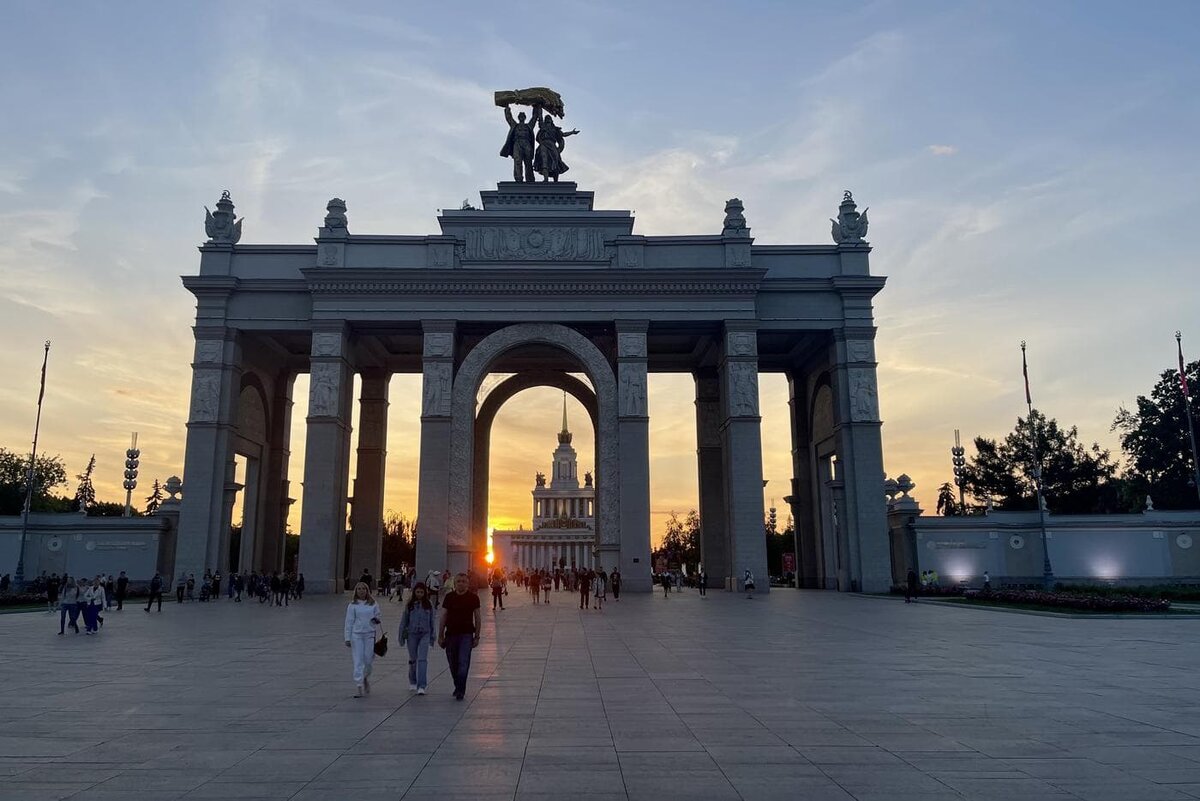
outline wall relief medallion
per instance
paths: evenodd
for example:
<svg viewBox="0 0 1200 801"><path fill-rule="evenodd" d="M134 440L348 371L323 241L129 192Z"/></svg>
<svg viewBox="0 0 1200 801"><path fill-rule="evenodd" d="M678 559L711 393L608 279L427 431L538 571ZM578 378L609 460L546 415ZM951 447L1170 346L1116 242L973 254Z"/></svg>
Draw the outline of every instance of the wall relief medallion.
<svg viewBox="0 0 1200 801"><path fill-rule="evenodd" d="M620 333L618 336L618 358L645 358L647 354L646 335L641 333Z"/></svg>
<svg viewBox="0 0 1200 801"><path fill-rule="evenodd" d="M739 331L728 333L728 346L730 355L743 356L754 355L756 348L756 336L753 332Z"/></svg>
<svg viewBox="0 0 1200 801"><path fill-rule="evenodd" d="M874 361L873 346L871 341L867 340L848 340L846 344L847 352L847 360L850 362L870 362Z"/></svg>
<svg viewBox="0 0 1200 801"><path fill-rule="evenodd" d="M315 357L337 357L342 355L342 334L331 332L317 332L313 334L312 343L311 355Z"/></svg>
<svg viewBox="0 0 1200 801"><path fill-rule="evenodd" d="M453 335L448 332L429 332L424 334L423 347L423 355L426 357L450 357L452 354L453 342Z"/></svg>
<svg viewBox="0 0 1200 801"><path fill-rule="evenodd" d="M218 364L222 362L223 348L223 342L219 341L199 341L196 347L196 362L206 364Z"/></svg>
<svg viewBox="0 0 1200 801"><path fill-rule="evenodd" d="M511 226L470 228L466 230L463 257L468 260L483 261L602 261L607 259L602 230L592 228Z"/></svg>

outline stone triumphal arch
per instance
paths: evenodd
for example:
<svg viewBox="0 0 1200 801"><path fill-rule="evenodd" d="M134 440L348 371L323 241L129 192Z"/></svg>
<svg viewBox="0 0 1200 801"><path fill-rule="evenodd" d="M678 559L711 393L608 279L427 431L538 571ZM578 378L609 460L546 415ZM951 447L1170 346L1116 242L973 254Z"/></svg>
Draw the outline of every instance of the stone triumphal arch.
<svg viewBox="0 0 1200 801"><path fill-rule="evenodd" d="M804 586L878 591L890 583L871 299L885 283L869 273L866 221L847 192L834 223L833 245L762 245L752 239L740 200L728 201L723 226L692 236L637 235L629 211L595 209L593 194L567 182L505 182L481 194L482 206L442 211L437 234L413 236L350 233L345 202L333 199L313 244L245 244L227 193L209 216L199 273L182 279L197 300L193 375L176 571L229 570L228 534L237 493L245 493L240 569L280 570L295 478L288 473L293 388L297 374L309 374L299 566L312 592L340 591L348 542L352 567L379 570L389 378L397 372L423 376L417 540L417 570L485 568L488 443L493 419L504 401L530 386L555 386L579 398L592 418L596 438L595 559L608 568L619 567L630 590L649 589L651 564L647 378L649 372L686 372L694 375L702 552L711 585L731 586L745 569L766 576L758 373L785 373L791 394L793 480L789 500L799 533L799 570ZM355 373L361 384L358 432L350 427ZM483 396L484 379L498 373L511 375ZM237 455L247 464L243 482L234 481ZM349 487L351 449L356 446L357 476Z"/></svg>

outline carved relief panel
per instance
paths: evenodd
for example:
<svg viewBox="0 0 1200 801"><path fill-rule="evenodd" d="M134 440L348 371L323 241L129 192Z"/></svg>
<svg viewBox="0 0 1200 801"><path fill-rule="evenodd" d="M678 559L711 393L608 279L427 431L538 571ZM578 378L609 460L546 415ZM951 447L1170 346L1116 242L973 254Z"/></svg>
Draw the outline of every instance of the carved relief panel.
<svg viewBox="0 0 1200 801"><path fill-rule="evenodd" d="M520 260L549 261L600 261L606 259L603 231L595 228L577 227L553 227L505 226L473 228L465 230L464 258L471 260L491 261Z"/></svg>
<svg viewBox="0 0 1200 801"><path fill-rule="evenodd" d="M213 370L197 370L193 378L191 404L191 422L206 423L217 422L220 408L221 372Z"/></svg>
<svg viewBox="0 0 1200 801"><path fill-rule="evenodd" d="M618 410L620 416L643 417L647 415L648 404L647 399L647 375L644 363L624 363L618 365L619 379L619 397Z"/></svg>
<svg viewBox="0 0 1200 801"><path fill-rule="evenodd" d="M853 422L875 422L879 420L878 396L875 371L870 368L850 368L848 372L848 378L850 401L850 417Z"/></svg>
<svg viewBox="0 0 1200 801"><path fill-rule="evenodd" d="M310 376L309 416L338 416L340 412L340 401L342 377L342 368L338 363L316 362L311 365Z"/></svg>
<svg viewBox="0 0 1200 801"><path fill-rule="evenodd" d="M728 384L728 416L733 417L754 417L759 415L758 381L757 365L752 362L731 362L726 365Z"/></svg>
<svg viewBox="0 0 1200 801"><path fill-rule="evenodd" d="M448 362L428 362L424 365L422 416L438 416L447 417L451 415L452 401L451 390L452 364Z"/></svg>

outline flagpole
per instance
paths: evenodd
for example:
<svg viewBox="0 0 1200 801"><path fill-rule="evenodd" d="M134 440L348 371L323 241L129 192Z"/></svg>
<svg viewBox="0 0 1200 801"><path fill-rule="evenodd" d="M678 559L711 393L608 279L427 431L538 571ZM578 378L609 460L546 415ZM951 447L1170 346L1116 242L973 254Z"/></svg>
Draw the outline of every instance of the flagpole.
<svg viewBox="0 0 1200 801"><path fill-rule="evenodd" d="M1036 498L1043 551L1043 586L1046 591L1053 590L1054 578L1048 548L1048 536L1046 526L1046 514L1043 491L1042 465L1036 439L1036 428L1033 418L1033 411L1026 357L1026 343L1023 339L1020 344L1022 355L1022 365L1030 431L1030 441L1034 462L1033 475L1035 480Z"/></svg>
<svg viewBox="0 0 1200 801"><path fill-rule="evenodd" d="M1184 405L1189 433L1189 439L1193 460L1193 481L1199 498L1200 496L1200 458L1198 458L1196 436L1190 400L1190 391L1186 377L1186 370L1181 343L1181 332L1176 330L1175 335L1177 342L1181 388L1184 396Z"/></svg>
<svg viewBox="0 0 1200 801"><path fill-rule="evenodd" d="M40 428L40 420L45 387L48 352L51 344L48 339L44 344L44 355L41 375L34 434L30 462L27 475L25 496L23 506L21 533L19 548L19 556L14 578L14 582L17 587L23 587L24 581L25 544L34 484L37 445Z"/></svg>

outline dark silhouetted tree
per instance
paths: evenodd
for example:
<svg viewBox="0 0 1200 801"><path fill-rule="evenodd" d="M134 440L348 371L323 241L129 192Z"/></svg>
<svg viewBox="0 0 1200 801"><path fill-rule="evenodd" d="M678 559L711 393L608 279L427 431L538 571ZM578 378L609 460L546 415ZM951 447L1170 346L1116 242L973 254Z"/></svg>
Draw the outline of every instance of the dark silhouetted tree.
<svg viewBox="0 0 1200 801"><path fill-rule="evenodd" d="M1200 506L1193 482L1192 456L1183 393L1177 369L1169 369L1161 373L1149 396L1138 396L1132 409L1120 408L1112 426L1119 434L1122 448L1127 460L1127 479L1130 504L1138 508L1149 494L1158 509L1188 509ZM1188 382L1194 395L1200 388L1200 360L1186 366ZM1200 399L1193 397L1191 403L1193 418L1200 421Z"/></svg>

